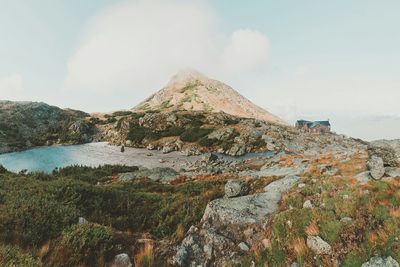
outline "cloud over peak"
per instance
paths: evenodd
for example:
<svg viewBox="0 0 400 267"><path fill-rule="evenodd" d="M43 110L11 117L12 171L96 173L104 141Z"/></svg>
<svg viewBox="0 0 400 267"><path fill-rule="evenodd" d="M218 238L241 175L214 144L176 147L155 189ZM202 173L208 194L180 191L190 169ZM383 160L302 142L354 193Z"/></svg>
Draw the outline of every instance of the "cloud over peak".
<svg viewBox="0 0 400 267"><path fill-rule="evenodd" d="M227 78L256 68L265 63L269 52L267 37L258 31L240 29L230 34L218 31L217 18L208 7L198 2L177 0L167 1L158 0L150 1L139 0L125 2L106 9L92 20L84 32L76 51L68 61L65 85L65 90L81 90L105 93L132 93L132 102L139 101L168 80L171 75L184 68L193 68L204 72L208 75Z"/></svg>

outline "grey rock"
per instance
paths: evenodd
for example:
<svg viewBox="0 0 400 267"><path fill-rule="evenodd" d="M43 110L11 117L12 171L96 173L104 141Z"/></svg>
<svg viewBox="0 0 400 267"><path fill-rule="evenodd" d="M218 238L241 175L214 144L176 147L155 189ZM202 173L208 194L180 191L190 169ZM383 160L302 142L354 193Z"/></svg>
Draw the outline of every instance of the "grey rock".
<svg viewBox="0 0 400 267"><path fill-rule="evenodd" d="M130 140L126 140L125 143L126 146L131 146L132 145L132 141Z"/></svg>
<svg viewBox="0 0 400 267"><path fill-rule="evenodd" d="M367 165L370 171L371 177L377 180L381 179L384 175L385 173L384 164L382 158L375 156L373 156L368 160Z"/></svg>
<svg viewBox="0 0 400 267"><path fill-rule="evenodd" d="M241 225L261 222L269 215L277 210L280 199L282 193L290 189L294 184L298 182L299 177L295 176L288 176L280 180L275 181L268 185L264 189L265 193L259 193L251 195L233 198L229 199L225 198L212 201L208 204L202 219L202 222L208 221L211 224L216 223L221 226L223 225L227 226L233 224Z"/></svg>
<svg viewBox="0 0 400 267"><path fill-rule="evenodd" d="M225 197L231 198L232 197L242 196L243 195L247 193L248 189L244 182L241 180L228 180L226 184L225 185Z"/></svg>
<svg viewBox="0 0 400 267"><path fill-rule="evenodd" d="M307 239L307 245L315 254L320 255L332 254L332 250L331 246L320 237L318 236L308 236Z"/></svg>
<svg viewBox="0 0 400 267"><path fill-rule="evenodd" d="M179 266L187 266L188 255L188 251L187 250L184 246L180 246L177 251L175 255L173 256L172 260L173 264L175 264Z"/></svg>
<svg viewBox="0 0 400 267"><path fill-rule="evenodd" d="M89 222L83 217L79 217L78 220L78 224L88 224Z"/></svg>
<svg viewBox="0 0 400 267"><path fill-rule="evenodd" d="M241 250L246 252L250 250L250 249L246 243L242 242L238 245Z"/></svg>
<svg viewBox="0 0 400 267"><path fill-rule="evenodd" d="M306 200L303 204L303 208L313 208L314 206L310 200Z"/></svg>
<svg viewBox="0 0 400 267"><path fill-rule="evenodd" d="M123 253L115 256L114 261L112 266L117 267L132 267L132 264L129 255L125 253Z"/></svg>
<svg viewBox="0 0 400 267"><path fill-rule="evenodd" d="M361 267L399 267L399 263L390 256L386 258L379 257L375 257L371 258L368 262L363 263Z"/></svg>
<svg viewBox="0 0 400 267"><path fill-rule="evenodd" d="M259 177L265 177L276 176L281 177L291 175L298 175L302 173L305 169L304 167L284 167L276 166L270 167L264 166L266 167L262 167L260 171L258 171L251 173L252 176Z"/></svg>
<svg viewBox="0 0 400 267"><path fill-rule="evenodd" d="M385 175L386 175L392 178L400 177L400 168L394 167L386 167L385 170Z"/></svg>
<svg viewBox="0 0 400 267"><path fill-rule="evenodd" d="M368 147L368 151L371 157L372 156L376 156L382 158L383 161L385 166L392 167L400 167L400 159L399 161L400 155L400 141L396 140L391 141L383 140L378 140L380 141L375 141L370 143Z"/></svg>
<svg viewBox="0 0 400 267"><path fill-rule="evenodd" d="M372 179L371 175L369 171L367 171L365 172L360 173L354 177L358 180L357 181L363 184L364 183L366 183Z"/></svg>

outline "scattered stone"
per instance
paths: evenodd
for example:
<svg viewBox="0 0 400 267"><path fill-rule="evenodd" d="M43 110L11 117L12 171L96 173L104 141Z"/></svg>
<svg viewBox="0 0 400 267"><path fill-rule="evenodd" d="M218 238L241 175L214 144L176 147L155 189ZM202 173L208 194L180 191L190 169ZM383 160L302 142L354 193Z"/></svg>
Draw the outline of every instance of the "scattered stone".
<svg viewBox="0 0 400 267"><path fill-rule="evenodd" d="M83 225L84 224L88 224L89 222L83 217L79 217L78 220L78 224Z"/></svg>
<svg viewBox="0 0 400 267"><path fill-rule="evenodd" d="M306 187L306 184L304 183L300 183L299 185L298 183L298 188L302 188Z"/></svg>
<svg viewBox="0 0 400 267"><path fill-rule="evenodd" d="M376 257L371 258L368 262L363 263L361 267L399 267L399 263L390 256L386 258L384 258L376 256Z"/></svg>
<svg viewBox="0 0 400 267"><path fill-rule="evenodd" d="M303 204L303 208L313 208L314 206L310 200L306 200Z"/></svg>
<svg viewBox="0 0 400 267"><path fill-rule="evenodd" d="M385 173L384 164L382 158L376 156L372 156L368 162L367 161L367 165L370 171L370 173L373 179L377 180L381 179L384 175Z"/></svg>
<svg viewBox="0 0 400 267"><path fill-rule="evenodd" d="M250 249L246 243L242 242L238 245L241 250L246 252L250 250Z"/></svg>
<svg viewBox="0 0 400 267"><path fill-rule="evenodd" d="M332 254L332 250L331 246L320 237L318 236L308 236L307 239L307 245L315 254L320 255Z"/></svg>
<svg viewBox="0 0 400 267"><path fill-rule="evenodd" d="M132 141L130 140L126 140L125 143L126 146L131 146L132 145Z"/></svg>
<svg viewBox="0 0 400 267"><path fill-rule="evenodd" d="M132 264L129 255L125 253L123 253L115 256L114 261L112 266L115 267L132 267Z"/></svg>
<svg viewBox="0 0 400 267"><path fill-rule="evenodd" d="M156 147L152 144L148 144L146 148L149 150L154 150L155 148Z"/></svg>
<svg viewBox="0 0 400 267"><path fill-rule="evenodd" d="M248 189L245 183L241 180L228 180L226 184L225 185L225 197L230 198L244 195L247 193Z"/></svg>
<svg viewBox="0 0 400 267"><path fill-rule="evenodd" d="M122 153L125 152L125 147L122 145L120 150Z"/></svg>
<svg viewBox="0 0 400 267"><path fill-rule="evenodd" d="M353 221L353 219L349 217L344 217L340 219L340 222L345 223L349 223Z"/></svg>

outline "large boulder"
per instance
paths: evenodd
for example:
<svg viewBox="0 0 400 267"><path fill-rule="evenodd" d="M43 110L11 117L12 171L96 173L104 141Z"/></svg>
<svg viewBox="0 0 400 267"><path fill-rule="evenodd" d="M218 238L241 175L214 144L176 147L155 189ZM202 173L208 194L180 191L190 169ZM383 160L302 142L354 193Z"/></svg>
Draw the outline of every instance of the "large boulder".
<svg viewBox="0 0 400 267"><path fill-rule="evenodd" d="M225 197L230 198L234 197L241 196L247 193L248 189L245 183L241 180L228 180L226 184L225 185Z"/></svg>
<svg viewBox="0 0 400 267"><path fill-rule="evenodd" d="M363 263L361 267L399 267L399 263L390 256L386 258L378 257L379 256L371 258L368 262Z"/></svg>
<svg viewBox="0 0 400 267"><path fill-rule="evenodd" d="M209 222L211 225L216 224L221 226L223 225L227 226L232 224L241 225L254 223L258 223L277 210L279 201L280 201L282 193L290 189L300 178L296 176L288 176L284 178L273 182L264 188L265 193L259 193L251 195L233 198L229 199L225 198L213 200L208 204L202 219L202 222Z"/></svg>
<svg viewBox="0 0 400 267"><path fill-rule="evenodd" d="M381 179L384 176L385 172L384 163L381 157L373 156L368 160L367 165L370 171L371 177L377 180Z"/></svg>

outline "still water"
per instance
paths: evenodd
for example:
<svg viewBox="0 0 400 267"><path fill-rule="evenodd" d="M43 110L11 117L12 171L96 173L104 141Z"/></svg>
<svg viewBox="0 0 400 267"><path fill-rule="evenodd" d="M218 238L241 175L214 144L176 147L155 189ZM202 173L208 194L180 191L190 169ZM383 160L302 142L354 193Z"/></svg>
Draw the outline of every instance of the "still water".
<svg viewBox="0 0 400 267"><path fill-rule="evenodd" d="M199 157L187 157L178 152L173 152L168 154L164 154L160 151L149 151L145 149L126 148L124 153L120 152L120 147L108 145L108 143L100 142L102 143L92 143L80 145L43 147L30 149L25 151L5 154L0 154L0 164L9 170L14 172L18 172L25 169L31 172L37 171L50 172L55 169L72 165L97 166L108 164L118 164L130 166L141 166L150 168L159 167L170 167L178 170L186 165L199 159Z"/></svg>

